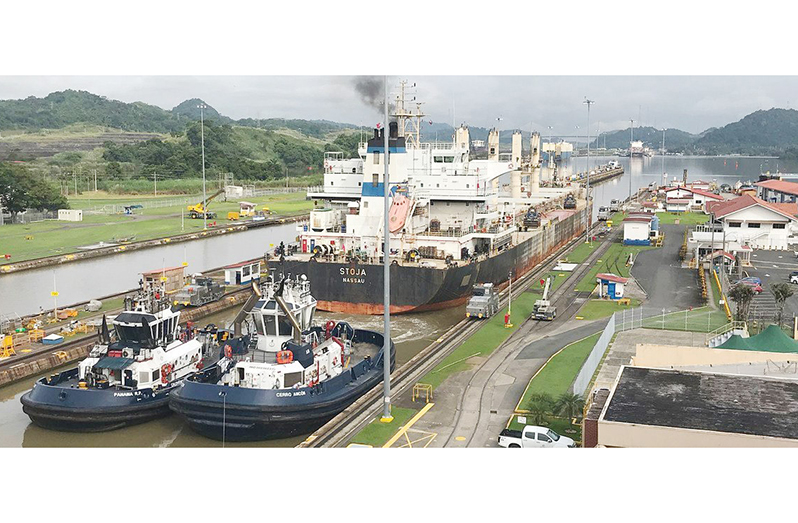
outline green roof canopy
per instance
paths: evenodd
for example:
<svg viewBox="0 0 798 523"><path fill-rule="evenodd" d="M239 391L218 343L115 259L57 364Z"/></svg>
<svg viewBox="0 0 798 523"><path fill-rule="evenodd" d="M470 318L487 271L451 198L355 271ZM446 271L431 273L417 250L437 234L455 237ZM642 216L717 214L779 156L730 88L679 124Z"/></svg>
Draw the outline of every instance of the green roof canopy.
<svg viewBox="0 0 798 523"><path fill-rule="evenodd" d="M765 352L790 353L798 353L798 341L792 339L788 336L776 325L771 325L755 336L744 338L738 335L734 335L725 342L716 348L758 351Z"/></svg>
<svg viewBox="0 0 798 523"><path fill-rule="evenodd" d="M94 367L111 370L120 370L125 368L131 365L135 362L135 359L130 358L112 357L102 357L94 366Z"/></svg>

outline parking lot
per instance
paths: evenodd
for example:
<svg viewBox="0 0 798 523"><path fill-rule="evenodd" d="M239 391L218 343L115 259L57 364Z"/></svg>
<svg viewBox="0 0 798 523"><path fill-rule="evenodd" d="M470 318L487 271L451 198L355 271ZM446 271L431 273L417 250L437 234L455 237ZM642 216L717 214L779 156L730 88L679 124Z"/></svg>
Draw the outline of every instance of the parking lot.
<svg viewBox="0 0 798 523"><path fill-rule="evenodd" d="M759 277L762 281L763 292L755 297L751 304L750 319L772 321L776 313L776 304L769 284L776 283L789 283L789 274L793 271L798 271L798 258L792 251L779 251L757 250L752 253L751 261L754 267L744 269L748 275ZM798 311L798 285L792 285L796 294L786 300L782 322L787 323Z"/></svg>

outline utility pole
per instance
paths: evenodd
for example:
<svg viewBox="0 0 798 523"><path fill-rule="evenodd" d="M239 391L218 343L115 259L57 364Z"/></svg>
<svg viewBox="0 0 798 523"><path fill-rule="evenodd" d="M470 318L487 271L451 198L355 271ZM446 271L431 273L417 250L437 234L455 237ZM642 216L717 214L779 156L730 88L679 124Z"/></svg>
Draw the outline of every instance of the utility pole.
<svg viewBox="0 0 798 523"><path fill-rule="evenodd" d="M197 106L201 111L201 136L202 158L203 193L203 210L204 230L207 230L207 206L206 187L205 164L204 137L204 108L208 107L203 103Z"/></svg>
<svg viewBox="0 0 798 523"><path fill-rule="evenodd" d="M76 196L77 194L77 176L75 172L73 170L73 174L74 192Z"/></svg>
<svg viewBox="0 0 798 523"><path fill-rule="evenodd" d="M94 171L94 191L97 192L97 172L95 168Z"/></svg>
<svg viewBox="0 0 798 523"><path fill-rule="evenodd" d="M590 239L590 228L592 215L592 211L590 193L590 165L589 167L590 159L590 107L595 101L585 98L583 104L587 105L588 120L587 125L587 185L586 183L587 191L587 196L588 224L586 232L586 243L589 243Z"/></svg>
<svg viewBox="0 0 798 523"><path fill-rule="evenodd" d="M390 380L391 364L390 305L390 239L389 216L389 135L390 128L388 120L389 116L388 109L388 77L384 76L384 123L383 127L384 139L384 212L383 237L384 307L384 333L383 356L384 378L384 406L381 422L390 423L393 419L391 408L391 393Z"/></svg>
<svg viewBox="0 0 798 523"><path fill-rule="evenodd" d="M157 197L157 172L154 172L154 196Z"/></svg>

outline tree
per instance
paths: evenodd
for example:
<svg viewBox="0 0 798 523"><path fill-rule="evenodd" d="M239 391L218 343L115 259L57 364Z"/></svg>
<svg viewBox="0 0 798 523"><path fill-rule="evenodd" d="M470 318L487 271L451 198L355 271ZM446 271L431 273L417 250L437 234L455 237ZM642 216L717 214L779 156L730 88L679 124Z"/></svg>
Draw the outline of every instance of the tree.
<svg viewBox="0 0 798 523"><path fill-rule="evenodd" d="M548 421L548 415L552 412L555 403L552 397L546 393L536 393L531 395L527 408L530 412L529 416L533 424L538 425L545 425Z"/></svg>
<svg viewBox="0 0 798 523"><path fill-rule="evenodd" d="M55 185L33 175L24 167L6 163L0 163L0 200L5 211L16 214L30 208L34 209L53 210L61 208L68 208L68 202Z"/></svg>
<svg viewBox="0 0 798 523"><path fill-rule="evenodd" d="M569 419L576 417L581 414L584 407L584 399L579 395L567 392L557 398L554 407L554 411L559 415Z"/></svg>
<svg viewBox="0 0 798 523"><path fill-rule="evenodd" d="M736 317L737 321L746 321L748 316L748 310L754 295L754 291L750 286L742 284L737 284L728 292L728 297L736 303Z"/></svg>
<svg viewBox="0 0 798 523"><path fill-rule="evenodd" d="M777 321L779 326L781 326L784 307L786 300L794 294L794 292L790 284L786 283L773 283L770 287L775 299L777 307Z"/></svg>

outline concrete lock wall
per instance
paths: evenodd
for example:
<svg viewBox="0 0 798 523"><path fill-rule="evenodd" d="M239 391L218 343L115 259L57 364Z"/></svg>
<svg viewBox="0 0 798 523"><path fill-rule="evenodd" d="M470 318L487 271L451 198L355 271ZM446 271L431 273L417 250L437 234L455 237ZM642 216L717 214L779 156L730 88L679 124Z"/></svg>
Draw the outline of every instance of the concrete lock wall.
<svg viewBox="0 0 798 523"><path fill-rule="evenodd" d="M783 362L796 360L796 354L790 353L778 353L701 347L648 344L637 344L635 357L633 356L631 365L641 367L669 367L736 364L741 363L764 363L770 361L776 361Z"/></svg>
<svg viewBox="0 0 798 523"><path fill-rule="evenodd" d="M585 393L596 370L615 333L615 313L613 313L599 339L596 343L573 383L572 390L574 394L581 395Z"/></svg>

